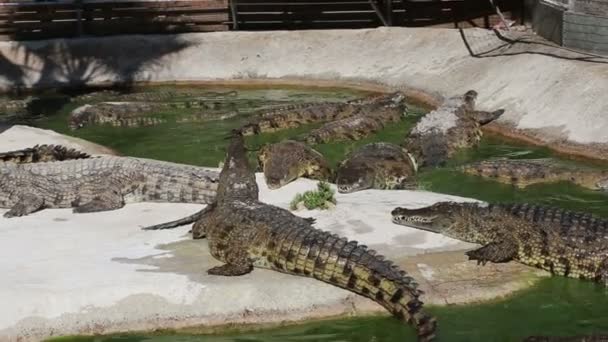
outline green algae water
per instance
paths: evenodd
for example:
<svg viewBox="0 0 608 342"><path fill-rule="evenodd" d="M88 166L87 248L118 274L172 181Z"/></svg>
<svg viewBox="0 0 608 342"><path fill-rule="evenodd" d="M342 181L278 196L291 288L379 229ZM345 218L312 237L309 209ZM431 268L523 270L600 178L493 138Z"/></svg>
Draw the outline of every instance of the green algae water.
<svg viewBox="0 0 608 342"><path fill-rule="evenodd" d="M528 335L575 335L597 333L608 333L608 295L605 288L592 283L556 277L541 280L531 288L518 292L507 298L480 304L427 308L431 313L437 316L439 323L439 341L519 341ZM43 118L34 122L36 126L83 138L107 146L127 155L214 167L224 158L226 132L243 124L250 113L265 106L268 101L295 103L311 101L343 101L365 96L363 92L338 89L262 88L238 88L238 97L224 100L232 102L239 114L229 119L194 123L179 123L172 121L156 126L135 128L89 127L74 131L68 130L67 119L70 111L87 102L67 102L47 108ZM462 151L443 168L420 171L419 182L423 189L489 201L541 203L576 210L583 210L608 217L608 195L566 183L536 185L521 189L461 173L453 168L464 163L497 157L514 158L561 158L547 149L509 142L493 137L484 137L479 148ZM173 333L146 335L121 335L101 337L65 337L53 341L318 341L387 341L415 341L413 330L391 318L382 316L315 322L251 332L227 331L220 335L186 335ZM412 105L402 123L392 125L372 136L356 142L334 142L313 147L326 156L333 167L340 162L348 152L369 142L382 141L400 144L409 130L425 111ZM253 151L263 144L296 137L320 125L310 125L303 127L249 137L246 142ZM184 109L168 109L156 114L164 118L180 115ZM153 87L145 91L162 91L174 88L166 87ZM210 88L206 90L224 92L231 89ZM572 163L582 162L563 160Z"/></svg>

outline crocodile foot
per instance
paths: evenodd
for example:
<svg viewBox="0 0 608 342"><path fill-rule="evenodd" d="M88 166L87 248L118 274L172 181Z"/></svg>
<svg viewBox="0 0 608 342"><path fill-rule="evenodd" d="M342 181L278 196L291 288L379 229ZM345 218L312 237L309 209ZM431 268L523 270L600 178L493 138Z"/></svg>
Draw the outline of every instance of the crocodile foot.
<svg viewBox="0 0 608 342"><path fill-rule="evenodd" d="M224 264L224 265L213 267L206 272L211 275L230 276L237 276L244 275L251 272L253 270L253 266L250 264Z"/></svg>
<svg viewBox="0 0 608 342"><path fill-rule="evenodd" d="M517 248L515 244L510 241L505 241L497 243L492 242L480 248L471 251L465 252L469 259L470 260L477 260L477 264L485 265L488 261L495 263L502 263L507 262L513 259L516 254Z"/></svg>
<svg viewBox="0 0 608 342"><path fill-rule="evenodd" d="M21 197L17 203L7 212L3 216L6 218L19 217L27 215L43 208L44 200L34 195L26 195Z"/></svg>

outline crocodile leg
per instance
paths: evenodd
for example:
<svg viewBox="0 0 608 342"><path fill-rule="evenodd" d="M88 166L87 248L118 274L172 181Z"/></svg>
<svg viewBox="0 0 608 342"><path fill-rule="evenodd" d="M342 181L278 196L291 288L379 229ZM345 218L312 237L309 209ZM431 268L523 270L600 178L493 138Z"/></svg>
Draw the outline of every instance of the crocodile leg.
<svg viewBox="0 0 608 342"><path fill-rule="evenodd" d="M505 111L504 109L500 109L492 112L482 111L474 111L469 114L474 118L475 122L476 120L480 125L484 125L493 121L500 117Z"/></svg>
<svg viewBox="0 0 608 342"><path fill-rule="evenodd" d="M496 263L500 263L507 262L513 260L517 253L517 246L511 240L505 240L497 243L493 242L488 244L482 247L465 253L469 258L469 260L477 260L477 263L480 264L485 265L488 261Z"/></svg>
<svg viewBox="0 0 608 342"><path fill-rule="evenodd" d="M19 201L7 212L4 215L5 218L18 217L27 215L39 210L43 208L44 204L44 198L40 197L33 194L25 194L19 198Z"/></svg>
<svg viewBox="0 0 608 342"><path fill-rule="evenodd" d="M600 284L604 285L604 286L608 287L608 258L605 258L600 264L597 272Z"/></svg>
<svg viewBox="0 0 608 342"><path fill-rule="evenodd" d="M253 270L253 264L246 262L242 263L229 263L219 266L213 267L206 272L211 275L226 276L240 276L249 273Z"/></svg>
<svg viewBox="0 0 608 342"><path fill-rule="evenodd" d="M119 209L123 207L125 203L122 194L118 191L110 189L96 196L90 201L82 204L78 204L73 210L74 213L89 213L94 212L107 211Z"/></svg>

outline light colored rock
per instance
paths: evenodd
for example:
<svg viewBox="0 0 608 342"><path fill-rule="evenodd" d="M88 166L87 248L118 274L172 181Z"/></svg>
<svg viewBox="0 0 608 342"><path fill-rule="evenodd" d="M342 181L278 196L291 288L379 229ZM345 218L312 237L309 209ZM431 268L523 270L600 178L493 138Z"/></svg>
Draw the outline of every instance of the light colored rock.
<svg viewBox="0 0 608 342"><path fill-rule="evenodd" d="M200 209L200 205L136 203L115 211L75 215L68 209L48 209L20 218L0 218L0 249L4 256L0 261L0 341L36 341L49 336L80 334L97 334L141 330L168 329L241 323L281 322L336 315L385 311L379 305L349 292L315 280L258 269L242 277L220 277L207 275L205 270L221 263L211 257L205 240L192 240L187 232L189 227L159 231L143 231L138 227L163 222L185 216ZM428 294L423 297L424 302L441 304L472 301L506 294L526 285L525 268L516 264L496 265L480 268L465 260L462 252L428 258L431 252L459 250L473 246L443 236L395 225L391 222L390 211L396 206L422 206L442 200L464 201L469 199L426 192L369 190L350 194L335 194L338 205L332 210L297 211L297 215L317 218L316 226L364 243L397 261L417 279ZM295 194L316 189L317 181L300 179L277 190L268 190L262 173L257 173L261 201L287 208ZM25 135L12 147L19 149L30 145L29 138ZM56 143L57 136L46 132L47 139L38 143ZM30 133L40 138L39 130L32 128ZM5 141L7 131L0 135L0 141ZM0 209L1 216L7 209Z"/></svg>

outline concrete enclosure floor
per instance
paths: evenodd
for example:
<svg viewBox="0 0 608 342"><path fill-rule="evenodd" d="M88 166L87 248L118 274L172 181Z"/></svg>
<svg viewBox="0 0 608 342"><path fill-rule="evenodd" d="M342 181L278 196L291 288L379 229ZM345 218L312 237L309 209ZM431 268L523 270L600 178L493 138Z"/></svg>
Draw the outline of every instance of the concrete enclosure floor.
<svg viewBox="0 0 608 342"><path fill-rule="evenodd" d="M0 259L0 341L38 341L44 337L77 334L98 334L139 330L174 329L189 326L279 322L337 315L383 312L382 308L371 301L341 289L310 279L260 269L241 277L220 277L207 275L205 270L220 263L211 257L205 240L191 240L186 226L174 230L142 231L139 227L175 219L199 210L201 206L190 204L136 203L115 211L75 215L68 209L48 209L20 218L0 218L0 248L6 257ZM515 263L480 266L466 260L462 250L476 246L391 223L390 212L396 206L420 207L442 200L471 201L469 199L427 192L369 190L346 195L337 194L338 207L327 211L296 211L297 215L316 218L318 227L364 243L397 262L415 278L426 293L423 297L424 303L441 305L495 298L531 284L530 269ZM268 190L261 174L257 174L261 201L287 208L296 193L316 188L316 182L302 179L277 190ZM65 143L65 137L29 127L14 127L0 135L0 145L12 140L12 148L31 147L33 135L38 143ZM90 153L99 153L93 146L73 142L71 146Z"/></svg>

